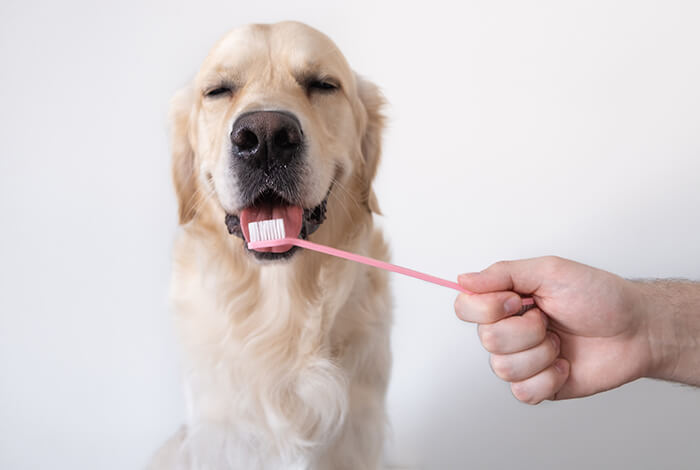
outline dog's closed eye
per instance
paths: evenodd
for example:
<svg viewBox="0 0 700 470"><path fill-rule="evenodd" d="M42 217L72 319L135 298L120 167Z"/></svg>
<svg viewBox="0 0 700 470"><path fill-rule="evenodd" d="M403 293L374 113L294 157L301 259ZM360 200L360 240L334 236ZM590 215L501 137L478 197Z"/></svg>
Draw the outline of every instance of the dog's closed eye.
<svg viewBox="0 0 700 470"><path fill-rule="evenodd" d="M334 92L339 89L339 84L331 79L311 79L306 82L306 88L309 93L315 92L326 93L330 93Z"/></svg>
<svg viewBox="0 0 700 470"><path fill-rule="evenodd" d="M214 98L232 94L233 92L233 87L229 86L219 86L208 90L204 92L204 96L208 98Z"/></svg>

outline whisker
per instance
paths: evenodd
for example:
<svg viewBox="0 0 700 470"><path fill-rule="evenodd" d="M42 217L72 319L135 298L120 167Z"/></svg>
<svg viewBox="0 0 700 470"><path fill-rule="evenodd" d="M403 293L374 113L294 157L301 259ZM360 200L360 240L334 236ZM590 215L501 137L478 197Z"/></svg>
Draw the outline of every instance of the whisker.
<svg viewBox="0 0 700 470"><path fill-rule="evenodd" d="M341 207L345 212L348 218L351 218L351 215L349 211L345 205L340 197L335 193L331 193L331 197L332 195L338 202Z"/></svg>
<svg viewBox="0 0 700 470"><path fill-rule="evenodd" d="M201 193L197 191L193 194L191 199L197 199L194 201L193 212L195 213L199 211L209 200L215 193L214 188L210 188L206 193Z"/></svg>
<svg viewBox="0 0 700 470"><path fill-rule="evenodd" d="M346 188L345 188L343 184L334 177L332 179L334 185L337 185L339 189L341 189L350 200L355 204L356 208L360 208L361 206L359 203L350 191Z"/></svg>
<svg viewBox="0 0 700 470"><path fill-rule="evenodd" d="M334 184L354 203L356 208L359 208L360 206L350 192L345 188L343 186L336 178L332 178ZM337 193L332 193L332 194L347 214L350 219L351 217L350 212L346 206L343 201Z"/></svg>

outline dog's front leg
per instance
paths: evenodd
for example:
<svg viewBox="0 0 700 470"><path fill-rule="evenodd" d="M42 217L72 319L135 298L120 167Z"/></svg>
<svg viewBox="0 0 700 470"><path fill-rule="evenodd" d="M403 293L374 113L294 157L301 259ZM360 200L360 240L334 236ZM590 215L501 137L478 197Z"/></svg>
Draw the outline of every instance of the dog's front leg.
<svg viewBox="0 0 700 470"><path fill-rule="evenodd" d="M336 439L326 450L316 465L312 467L316 470L379 470L386 423L384 404L384 391L381 387L377 387L365 384L356 384L351 387L348 414L345 422Z"/></svg>

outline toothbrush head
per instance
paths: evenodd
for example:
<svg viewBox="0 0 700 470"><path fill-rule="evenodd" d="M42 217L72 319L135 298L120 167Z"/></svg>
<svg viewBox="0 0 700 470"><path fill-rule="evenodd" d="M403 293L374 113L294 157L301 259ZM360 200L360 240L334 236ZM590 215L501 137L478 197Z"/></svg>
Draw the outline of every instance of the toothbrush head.
<svg viewBox="0 0 700 470"><path fill-rule="evenodd" d="M251 243L281 239L285 238L286 234L285 233L284 220L280 218L275 219L256 221L248 224L250 240Z"/></svg>
<svg viewBox="0 0 700 470"><path fill-rule="evenodd" d="M289 245L289 241L286 238L285 224L283 219L279 218L278 219L264 220L248 223L249 239L248 248L252 250L256 250L264 248L281 247L279 246Z"/></svg>

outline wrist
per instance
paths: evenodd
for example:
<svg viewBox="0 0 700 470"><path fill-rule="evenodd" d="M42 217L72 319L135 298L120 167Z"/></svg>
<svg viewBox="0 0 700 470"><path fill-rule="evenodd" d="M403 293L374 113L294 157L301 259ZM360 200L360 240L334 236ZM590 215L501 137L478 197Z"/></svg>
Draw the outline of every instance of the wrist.
<svg viewBox="0 0 700 470"><path fill-rule="evenodd" d="M645 376L665 380L694 384L698 384L700 372L700 285L688 282L663 280L653 281L632 282L637 291L637 310L644 319L650 354L650 359Z"/></svg>
<svg viewBox="0 0 700 470"><path fill-rule="evenodd" d="M674 312L670 312L662 299L666 296L657 281L634 281L633 284L636 290L636 311L642 318L646 327L645 331L650 353L650 362L646 368L645 377L670 380L677 365L680 352L676 335Z"/></svg>

